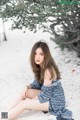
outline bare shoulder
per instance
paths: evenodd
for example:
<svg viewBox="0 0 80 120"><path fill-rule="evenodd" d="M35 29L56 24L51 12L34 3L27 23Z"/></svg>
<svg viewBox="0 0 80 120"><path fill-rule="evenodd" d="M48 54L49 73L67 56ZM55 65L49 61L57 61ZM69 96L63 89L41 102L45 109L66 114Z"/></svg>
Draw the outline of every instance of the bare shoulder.
<svg viewBox="0 0 80 120"><path fill-rule="evenodd" d="M49 70L50 69L46 69L45 71L44 78L50 80L51 78L51 74Z"/></svg>
<svg viewBox="0 0 80 120"><path fill-rule="evenodd" d="M52 81L57 79L57 74L54 68L51 69L53 70L51 70L47 68L45 71L44 76L44 83L45 85L49 85L53 82Z"/></svg>
<svg viewBox="0 0 80 120"><path fill-rule="evenodd" d="M54 73L53 80L55 80L57 79L57 74L55 69L53 68L52 67L53 71L53 75Z"/></svg>
<svg viewBox="0 0 80 120"><path fill-rule="evenodd" d="M48 68L45 70L45 76L44 74L45 78L46 78L50 80L51 78L54 80L57 79L57 74L54 68L53 67L51 72ZM52 77L51 74L53 74L53 78Z"/></svg>
<svg viewBox="0 0 80 120"><path fill-rule="evenodd" d="M51 84L52 83L51 74L49 70L50 69L46 69L45 71L44 78L44 85L47 86Z"/></svg>

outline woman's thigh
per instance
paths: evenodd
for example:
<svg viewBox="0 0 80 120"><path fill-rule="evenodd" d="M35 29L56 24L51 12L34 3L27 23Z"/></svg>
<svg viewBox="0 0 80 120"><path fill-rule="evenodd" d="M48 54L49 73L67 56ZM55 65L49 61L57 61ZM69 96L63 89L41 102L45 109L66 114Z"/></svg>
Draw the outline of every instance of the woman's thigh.
<svg viewBox="0 0 80 120"><path fill-rule="evenodd" d="M39 94L41 90L33 89L28 89L27 97L31 99L35 97Z"/></svg>
<svg viewBox="0 0 80 120"><path fill-rule="evenodd" d="M23 105L25 108L25 110L35 110L44 111L48 111L49 109L49 101L48 101L44 103L40 103L38 99L34 100L35 99L25 99L22 104L23 104Z"/></svg>

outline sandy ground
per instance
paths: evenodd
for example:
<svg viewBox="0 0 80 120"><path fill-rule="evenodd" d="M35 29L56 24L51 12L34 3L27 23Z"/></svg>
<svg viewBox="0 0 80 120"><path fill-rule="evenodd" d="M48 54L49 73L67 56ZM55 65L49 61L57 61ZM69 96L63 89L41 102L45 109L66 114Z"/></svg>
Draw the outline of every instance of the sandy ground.
<svg viewBox="0 0 80 120"><path fill-rule="evenodd" d="M50 41L50 35L47 33L43 33L40 31L39 31L35 34L27 30L27 32L25 33L23 33L19 30L11 31L6 28L6 32L8 41L0 44L0 110L3 110L8 107L11 102L19 95L24 85L32 82L34 77L29 63L29 58L30 52L32 47L35 42L41 39L44 39L48 44L50 48L51 53L59 67L61 74L62 79L61 80L65 92L66 100L66 107L72 110L74 119L76 120L80 120L80 60L77 56L75 52L69 51L66 48L63 52L54 42ZM45 114L41 112L35 111L27 111L16 120L55 120L55 116L49 114Z"/></svg>

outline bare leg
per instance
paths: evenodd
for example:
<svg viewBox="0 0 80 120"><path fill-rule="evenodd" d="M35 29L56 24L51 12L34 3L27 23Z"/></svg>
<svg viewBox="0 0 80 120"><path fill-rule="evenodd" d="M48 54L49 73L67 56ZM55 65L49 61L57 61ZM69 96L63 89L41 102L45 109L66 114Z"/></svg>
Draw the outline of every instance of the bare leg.
<svg viewBox="0 0 80 120"><path fill-rule="evenodd" d="M38 94L39 92L40 94L40 90L34 89L28 89L28 94L26 98L30 98L31 99L37 96ZM10 106L8 109L9 110L13 108L17 105L23 100L24 100L24 99L21 95L17 97L15 101L14 99L14 101Z"/></svg>
<svg viewBox="0 0 80 120"><path fill-rule="evenodd" d="M18 105L9 111L8 110L8 114L9 120L10 120L14 119L18 116L25 110L37 110L44 111L48 111L49 106L49 102L44 103L40 103L38 99L37 100L31 99L27 99L22 101L18 104Z"/></svg>
<svg viewBox="0 0 80 120"><path fill-rule="evenodd" d="M9 105L8 110L9 110L13 108L20 103L23 99L22 100L21 96L19 96Z"/></svg>

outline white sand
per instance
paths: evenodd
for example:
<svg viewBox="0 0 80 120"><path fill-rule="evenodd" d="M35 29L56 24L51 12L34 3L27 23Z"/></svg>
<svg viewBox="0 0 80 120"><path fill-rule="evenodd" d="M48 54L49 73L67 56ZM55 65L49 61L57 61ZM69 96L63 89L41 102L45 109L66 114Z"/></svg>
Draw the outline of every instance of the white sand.
<svg viewBox="0 0 80 120"><path fill-rule="evenodd" d="M71 52L66 49L64 50L66 51L61 51L61 50L56 44L51 41L50 40L50 35L47 33L43 33L40 31L35 34L31 32L27 31L26 33L23 33L19 30L11 31L7 30L7 26L6 28L8 41L0 44L0 110L1 110L9 106L9 105L15 97L20 94L20 92L25 84L28 84L32 82L34 77L29 63L29 59L30 51L34 43L39 40L42 39L46 40L50 48L52 54L55 60L59 67L62 77L61 81L65 92L66 100L66 107L72 110L73 111L73 115L75 120L80 120L80 82L79 84L80 78L80 61L77 57L76 53L75 52ZM29 111L25 113L19 118L16 120L55 120L55 118L54 116L49 114L45 114L41 112L31 111Z"/></svg>

